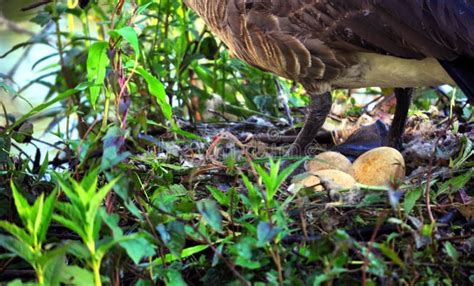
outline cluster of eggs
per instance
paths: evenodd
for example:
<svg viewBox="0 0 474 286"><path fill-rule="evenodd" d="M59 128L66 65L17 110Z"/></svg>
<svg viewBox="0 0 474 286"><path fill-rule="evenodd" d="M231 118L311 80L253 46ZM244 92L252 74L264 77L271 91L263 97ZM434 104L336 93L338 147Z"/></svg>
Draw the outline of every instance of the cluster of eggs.
<svg viewBox="0 0 474 286"><path fill-rule="evenodd" d="M373 186L387 186L393 182L402 181L405 176L405 162L403 156L398 150L388 147L379 147L371 150L363 154L352 163L348 158L339 153L330 151L319 154L314 159L307 162L305 166L307 173L300 180L296 182L308 188L312 187L317 191L322 191L326 189L336 190L349 189L353 189L358 184Z"/></svg>

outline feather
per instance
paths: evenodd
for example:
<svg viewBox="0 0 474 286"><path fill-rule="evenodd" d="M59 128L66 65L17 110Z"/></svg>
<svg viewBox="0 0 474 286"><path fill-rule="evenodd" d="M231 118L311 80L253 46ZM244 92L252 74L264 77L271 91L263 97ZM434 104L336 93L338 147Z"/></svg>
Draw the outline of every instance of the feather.
<svg viewBox="0 0 474 286"><path fill-rule="evenodd" d="M474 59L470 58L461 57L453 61L440 61L441 64L456 82L458 85L468 98L471 104L474 104Z"/></svg>
<svg viewBox="0 0 474 286"><path fill-rule="evenodd" d="M469 66L460 64L467 59L474 59L474 0L231 0L186 0L187 4L201 15L210 27L238 57L252 65L302 83L308 86L326 85L344 80L348 70L356 68L362 63L357 61L357 53L373 53L407 59L415 59L436 58L466 93L472 93L474 82Z"/></svg>

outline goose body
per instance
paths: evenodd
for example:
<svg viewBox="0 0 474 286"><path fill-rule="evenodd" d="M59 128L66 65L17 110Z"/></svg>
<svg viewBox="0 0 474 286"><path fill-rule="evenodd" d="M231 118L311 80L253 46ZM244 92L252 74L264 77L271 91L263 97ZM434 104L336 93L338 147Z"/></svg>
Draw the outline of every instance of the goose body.
<svg viewBox="0 0 474 286"><path fill-rule="evenodd" d="M331 86L338 88L353 88L377 86L380 87L406 87L429 86L437 86L443 84L455 84L449 75L435 58L427 58L419 60L410 59L406 59L390 56L371 53L356 53L357 59L357 63L345 69L343 74L331 81Z"/></svg>
<svg viewBox="0 0 474 286"><path fill-rule="evenodd" d="M310 95L323 94L334 88L352 88L372 86L395 87L410 87L457 83L469 97L474 98L474 0L287 0L185 0L186 4L198 13L217 36L226 44L233 54L251 65L301 83Z"/></svg>

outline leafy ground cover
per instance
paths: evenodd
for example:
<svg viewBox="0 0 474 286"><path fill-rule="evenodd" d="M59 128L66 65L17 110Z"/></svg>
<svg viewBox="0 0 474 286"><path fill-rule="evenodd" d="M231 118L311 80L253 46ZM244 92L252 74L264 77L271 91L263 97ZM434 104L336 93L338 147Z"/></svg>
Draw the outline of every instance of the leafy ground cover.
<svg viewBox="0 0 474 286"><path fill-rule="evenodd" d="M229 55L197 18L178 1L119 1L89 4L84 10L77 8L72 1L55 1L33 8L32 21L42 29L27 42L13 46L11 51L41 43L54 47L56 51L33 64L34 79L25 86L17 86L15 77L5 71L0 87L2 97L20 98L25 90L42 84L49 89L44 102L21 115L11 114L5 105L1 103L4 122L0 129L0 231L0 280L11 285L157 285L224 285L228 284L347 285L471 285L474 281L473 129L471 108L460 93L419 88L404 139L404 151L408 172L406 180L383 188L360 186L361 196L351 199L343 193L319 192L295 187L290 180L308 158L283 158L285 151L301 125L306 99L297 85L251 68ZM359 91L338 91L333 94L336 104L314 151L327 149L348 137L354 129L376 120L389 121L393 90L362 90L365 95L373 93L378 106L358 104L351 94ZM37 119L49 116L50 123L44 132L56 135L55 142L45 142L33 134ZM36 146L36 151L33 155L24 151L25 146ZM52 58L57 59L56 64L46 66L41 63ZM294 124L287 110L296 118Z"/></svg>

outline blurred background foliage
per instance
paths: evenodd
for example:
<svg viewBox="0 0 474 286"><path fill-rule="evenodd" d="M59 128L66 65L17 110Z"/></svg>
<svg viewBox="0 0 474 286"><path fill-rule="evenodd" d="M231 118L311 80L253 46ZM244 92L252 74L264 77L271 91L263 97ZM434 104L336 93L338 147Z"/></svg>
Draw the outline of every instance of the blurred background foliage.
<svg viewBox="0 0 474 286"><path fill-rule="evenodd" d="M44 30L22 43L15 43L12 50L3 50L2 61L11 52L41 44L53 48L54 52L44 54L31 65L30 81L21 87L15 81L15 77L8 77L5 65L2 69L4 84L12 88L1 92L10 92L10 96L21 95L27 89L35 89L37 85L45 85L48 89L46 95L35 93L35 97L41 97L46 101L54 95L88 82L87 65L88 50L95 41L109 39L109 31L113 28L117 30L127 26L133 27L139 39L140 51L136 65L142 67L161 82L165 88L167 100L173 107L173 111L176 116L197 122L214 118L222 119L217 114L234 119L244 118L254 114L264 114L271 117L278 117L278 92L275 77L248 66L229 55L222 44L213 37L200 20L179 1L125 1L121 14L111 19L116 7L112 1L100 1L99 5L91 3L86 10L68 7L68 3L58 1L56 8L50 4L33 11L21 12L20 8L27 7L36 1L1 1L2 13L6 19L14 21L29 19ZM72 97L62 102L62 108L56 108L55 123L69 116L78 116L77 128L80 136L85 134L86 125L98 120L103 113L106 92L113 92L112 68L107 68L108 80L101 92L95 111L87 100L89 89L83 89ZM130 80L132 110L130 119L150 120L156 123L162 124L158 103L143 89L144 81L134 76ZM115 52L121 56L124 63L135 60L131 53L131 45L120 45ZM280 80L280 84L289 95L291 91L300 91L291 87L291 83ZM297 96L298 92L294 92L290 102L299 106L305 101ZM34 53L41 53L42 49L35 49ZM209 113L209 105L214 113ZM54 22L60 23L55 28ZM71 128L66 132L73 132Z"/></svg>

